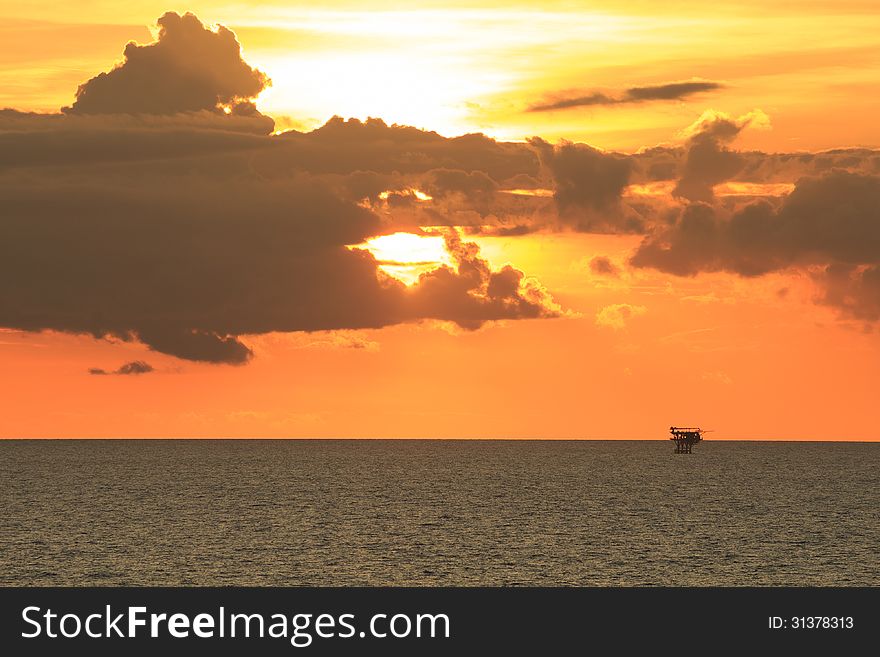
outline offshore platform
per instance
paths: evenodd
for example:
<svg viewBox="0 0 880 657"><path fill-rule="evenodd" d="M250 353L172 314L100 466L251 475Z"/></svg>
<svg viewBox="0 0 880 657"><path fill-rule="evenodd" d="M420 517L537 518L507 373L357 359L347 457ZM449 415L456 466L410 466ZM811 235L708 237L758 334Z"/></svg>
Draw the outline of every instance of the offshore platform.
<svg viewBox="0 0 880 657"><path fill-rule="evenodd" d="M671 440L675 442L674 454L688 454L692 453L692 446L703 439L702 434L707 432L697 427L676 427L670 427Z"/></svg>

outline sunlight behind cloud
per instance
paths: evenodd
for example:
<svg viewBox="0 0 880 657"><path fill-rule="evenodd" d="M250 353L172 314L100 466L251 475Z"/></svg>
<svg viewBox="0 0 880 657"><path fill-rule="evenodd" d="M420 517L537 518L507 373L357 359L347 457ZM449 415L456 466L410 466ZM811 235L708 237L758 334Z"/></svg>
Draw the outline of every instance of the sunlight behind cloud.
<svg viewBox="0 0 880 657"><path fill-rule="evenodd" d="M380 117L388 123L411 125L436 131L446 135L462 134L473 129L467 119L469 99L488 90L499 91L505 83L502 73L465 71L467 64L459 55L442 58L404 55L393 49L370 52L341 52L331 55L317 54L284 55L270 58L252 57L271 77L274 84L259 97L260 106L271 112L292 113L316 127L334 115L364 120L371 117Z"/></svg>
<svg viewBox="0 0 880 657"><path fill-rule="evenodd" d="M453 263L441 236L399 232L369 239L364 243L351 248L360 248L369 251L380 264L380 269L408 285L414 284L422 273L432 270L444 265L451 266Z"/></svg>
<svg viewBox="0 0 880 657"><path fill-rule="evenodd" d="M572 14L551 12L456 10L427 10L398 12L310 11L278 9L276 20L257 19L247 24L260 31L261 39L268 39L267 31L273 31L272 47L264 50L255 38L248 43L248 58L271 76L274 84L260 96L259 106L270 113L306 116L315 127L334 115L357 118L380 117L389 122L431 129L448 136L487 128L479 118L481 103L514 90L534 66L533 57L523 57L525 47L550 47L559 38L585 40L593 45L632 38L632 19L602 14ZM276 33L289 32L288 47L283 49ZM325 42L326 47L313 49L314 42L309 34Z"/></svg>

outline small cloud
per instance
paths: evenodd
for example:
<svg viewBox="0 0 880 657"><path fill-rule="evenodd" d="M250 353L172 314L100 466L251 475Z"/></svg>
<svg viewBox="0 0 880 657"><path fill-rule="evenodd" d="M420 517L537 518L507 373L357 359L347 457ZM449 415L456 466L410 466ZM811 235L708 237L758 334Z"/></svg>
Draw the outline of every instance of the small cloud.
<svg viewBox="0 0 880 657"><path fill-rule="evenodd" d="M621 270L610 258L604 256L596 256L590 260L589 265L590 271L594 274L603 276L616 277L620 276Z"/></svg>
<svg viewBox="0 0 880 657"><path fill-rule="evenodd" d="M542 112L592 106L607 106L669 100L681 100L694 94L721 89L724 86L717 82L701 80L692 80L629 88L621 92L609 94L596 91L582 91L571 94L558 95L530 106L527 111L532 112Z"/></svg>
<svg viewBox="0 0 880 657"><path fill-rule="evenodd" d="M154 368L148 363L144 361L132 361L121 366L116 372L116 374L124 375L135 374L142 374L152 372Z"/></svg>
<svg viewBox="0 0 880 657"><path fill-rule="evenodd" d="M88 371L90 375L138 375L153 372L154 368L148 363L144 361L133 361L122 365L116 370L110 371L99 368L90 368Z"/></svg>
<svg viewBox="0 0 880 657"><path fill-rule="evenodd" d="M619 330L625 328L628 321L635 317L641 316L647 313L647 308L643 306L637 306L625 304L614 304L606 306L599 310L596 316L596 326L611 328L615 330Z"/></svg>

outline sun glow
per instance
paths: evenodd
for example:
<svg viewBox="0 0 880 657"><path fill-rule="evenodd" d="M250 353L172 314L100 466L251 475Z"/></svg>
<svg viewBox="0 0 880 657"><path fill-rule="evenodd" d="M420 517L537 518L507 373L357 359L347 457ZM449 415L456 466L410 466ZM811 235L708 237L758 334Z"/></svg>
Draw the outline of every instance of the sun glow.
<svg viewBox="0 0 880 657"><path fill-rule="evenodd" d="M351 247L367 250L377 259L381 270L408 285L415 284L422 273L433 270L441 266L453 264L442 237L423 233L413 233L399 232L369 239L362 244Z"/></svg>
<svg viewBox="0 0 880 657"><path fill-rule="evenodd" d="M410 188L399 192L395 192L390 190L382 192L378 195L381 200L386 200L394 194L394 193L400 193L414 197L418 201L424 202L432 200L432 197L424 192L414 188ZM406 233L399 233L402 235L406 235Z"/></svg>
<svg viewBox="0 0 880 657"><path fill-rule="evenodd" d="M495 130L481 116L486 110L510 111L509 93L534 75L530 56L524 56L524 48L556 47L561 37L589 44L629 41L638 22L631 18L598 13L487 8L418 9L406 11L315 10L292 7L261 8L258 13L241 16L235 27L246 50L248 61L265 71L274 83L259 96L258 106L271 115L293 115L307 128L317 127L334 115L357 118L382 117L386 122L417 126L449 136L487 130L498 137L523 138L522 130L507 131L501 125Z"/></svg>
<svg viewBox="0 0 880 657"><path fill-rule="evenodd" d="M472 71L460 55L437 57L430 53L402 53L399 48L388 47L371 51L302 53L252 57L253 61L264 68L273 80L273 85L261 94L258 105L270 113L293 114L309 127L317 127L334 115L358 118L381 117L387 122L414 126L437 131L448 136L474 131L475 127L469 117L471 99L492 91L499 92L506 87L508 74L496 71ZM381 72L381 79L376 78L377 71Z"/></svg>
<svg viewBox="0 0 880 657"><path fill-rule="evenodd" d="M713 190L714 194L721 197L734 196L783 196L790 193L796 186L792 183L762 183L732 181L715 185ZM671 197L676 184L675 180L664 180L630 185L624 190L624 195L628 197Z"/></svg>

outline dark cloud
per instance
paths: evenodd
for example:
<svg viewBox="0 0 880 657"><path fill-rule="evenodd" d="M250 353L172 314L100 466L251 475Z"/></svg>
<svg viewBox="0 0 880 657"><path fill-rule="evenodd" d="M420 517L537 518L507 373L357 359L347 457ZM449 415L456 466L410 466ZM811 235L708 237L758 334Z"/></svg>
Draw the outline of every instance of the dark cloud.
<svg viewBox="0 0 880 657"><path fill-rule="evenodd" d="M468 234L502 237L511 237L522 236L534 233L539 229L539 226L527 224L520 224L518 225L506 226L502 225L498 226L482 226L472 227L467 230Z"/></svg>
<svg viewBox="0 0 880 657"><path fill-rule="evenodd" d="M686 146L687 150L680 177L673 192L674 196L693 201L711 201L713 197L713 187L731 178L745 166L745 160L740 154L727 148L727 144L733 141L739 133L755 119L755 115L750 114L736 120L720 113L710 112L703 115L700 120L689 129L690 135Z"/></svg>
<svg viewBox="0 0 880 657"><path fill-rule="evenodd" d="M782 262L819 261L829 260L849 264L880 264L880 177L839 171L834 171L823 176L802 179L767 226L743 225L737 229L744 233L743 239L764 242L781 254Z"/></svg>
<svg viewBox="0 0 880 657"><path fill-rule="evenodd" d="M321 174L346 174L357 171L369 171L381 174L423 174L433 170L447 169L468 172L479 171L498 183L519 174L537 175L539 167L537 154L526 144L499 142L481 134L470 134L450 138L408 126L388 125L380 119L357 120L334 117L323 126L310 132L287 131L278 137L281 147L259 163L267 170L274 171L298 168Z"/></svg>
<svg viewBox="0 0 880 657"><path fill-rule="evenodd" d="M508 265L497 271L492 271L487 261L479 257L479 249L476 244L463 241L453 229L445 234L446 247L456 264L456 268L442 267L422 275L410 294L412 309L416 316L453 321L464 329L475 329L491 319L516 318L545 318L559 316L560 311L545 290L532 281L525 282L523 273Z"/></svg>
<svg viewBox="0 0 880 657"><path fill-rule="evenodd" d="M497 205L496 198L496 193L499 187L498 183L482 171L468 171L448 169L435 169L428 172L421 185L424 192L431 196L435 203L445 203L447 209L469 209L485 216L495 211Z"/></svg>
<svg viewBox="0 0 880 657"><path fill-rule="evenodd" d="M855 173L875 174L880 172L874 165L878 157L877 151L867 149L854 148L850 149L836 149L815 153L766 153L754 151L740 153L746 164L733 179L739 181L768 182L790 182L805 176L817 176L833 170L845 170Z"/></svg>
<svg viewBox="0 0 880 657"><path fill-rule="evenodd" d="M532 112L537 112L552 111L580 107L600 105L611 105L620 103L620 100L603 93L594 92L569 97L546 101L535 104L528 107L527 111Z"/></svg>
<svg viewBox="0 0 880 657"><path fill-rule="evenodd" d="M38 168L9 169L0 175L4 212L0 221L0 326L34 331L46 329L142 342L156 351L195 361L245 363L252 355L241 336L271 332L372 328L427 319L448 320L472 329L490 320L555 316L555 307L517 272L517 289L500 283L514 278L514 270L492 271L471 247L449 238L456 249L456 266L431 272L410 288L382 274L371 254L346 247L386 231L376 214L339 196L324 181L304 173L267 178L221 157L186 158L187 168L180 171L172 161L148 159L121 167L58 165L48 177Z"/></svg>
<svg viewBox="0 0 880 657"><path fill-rule="evenodd" d="M878 152L870 149L853 148L849 149L835 149L818 153L767 153L759 151L735 151L736 163L742 165L730 176L715 177L721 182L790 183L806 176L817 176L832 170L846 170L856 173L877 174L880 170L876 163L880 160ZM661 146L642 150L632 156L633 167L632 182L639 183L666 180L677 180L685 164L691 144L690 140L683 146ZM710 200L703 184L700 191L703 200ZM693 165L699 163L699 154Z"/></svg>
<svg viewBox="0 0 880 657"><path fill-rule="evenodd" d="M274 120L260 114L225 113L206 110L165 115L135 114L104 114L46 113L26 112L8 108L0 110L0 132L40 133L89 132L123 130L210 130L266 136L273 131Z"/></svg>
<svg viewBox="0 0 880 657"><path fill-rule="evenodd" d="M252 351L235 336L227 335L208 329L188 329L178 324L159 322L145 322L143 326L132 330L138 340L149 346L153 350L187 360L240 365L248 362L253 355Z"/></svg>
<svg viewBox="0 0 880 657"><path fill-rule="evenodd" d="M596 256L591 259L589 263L590 271L595 274L603 276L614 277L618 277L621 272L620 268L606 256Z"/></svg>
<svg viewBox="0 0 880 657"><path fill-rule="evenodd" d="M595 91L578 93L574 95L558 95L550 99L535 104L529 107L527 111L532 112L541 112L593 106L606 106L668 100L681 100L697 93L717 90L723 87L720 83L709 81L684 81L663 84L629 88L620 93L613 95Z"/></svg>
<svg viewBox="0 0 880 657"><path fill-rule="evenodd" d="M710 81L686 81L631 88L627 90L625 98L634 102L654 100L671 100L680 99L696 93L718 90L724 86L719 83Z"/></svg>
<svg viewBox="0 0 880 657"><path fill-rule="evenodd" d="M252 353L237 336L270 332L370 328L425 319L449 320L471 329L489 320L554 316L554 309L525 286L499 286L498 276L510 279L511 271L492 272L470 247L456 246L457 267L432 271L410 288L381 274L371 254L344 247L381 230L373 214L355 205L348 205L313 184L274 189L269 185L228 183L215 190L170 180L154 179L142 189L113 193L100 189L44 188L39 197L23 192L13 201L9 218L3 219L0 252L0 325L26 330L48 329L144 342L154 350L196 361L245 363Z"/></svg>
<svg viewBox="0 0 880 657"><path fill-rule="evenodd" d="M524 143L505 143L477 134L449 138L407 126L388 125L377 119L363 120L334 118L319 129L306 133L291 131L273 138L274 148L260 152L251 164L260 174L269 177L285 172L306 171L330 181L348 199L367 202L377 212L390 212L389 221L402 228L439 225L473 226L497 223L501 225L535 223L547 224L546 212L538 216L548 205L546 198L500 193L505 189L546 187L549 182L537 179L541 173L538 155L533 147Z"/></svg>
<svg viewBox="0 0 880 657"><path fill-rule="evenodd" d="M703 271L728 271L749 277L791 267L823 267L815 279L824 287L822 302L838 307L851 316L866 319L877 319L880 260L880 177L834 170L824 176L802 179L778 208L766 202L752 203L729 214L704 203L694 203L687 206L672 226L660 229L643 241L630 261L634 266L655 268L678 275L693 275Z"/></svg>
<svg viewBox="0 0 880 657"><path fill-rule="evenodd" d="M147 362L138 360L123 364L116 370L110 371L99 368L90 368L89 373L93 375L138 375L153 372L154 368Z"/></svg>
<svg viewBox="0 0 880 657"><path fill-rule="evenodd" d="M498 184L486 174L481 171L467 171L447 169L436 169L429 172L426 178L425 191L433 197L442 198L451 195L460 194L471 200L484 198L493 195L498 188Z"/></svg>
<svg viewBox="0 0 880 657"><path fill-rule="evenodd" d="M349 247L373 236L420 226L460 226L472 234L518 236L541 230L574 230L603 233L647 233L632 263L683 275L722 270L750 276L788 267L810 268L824 291L822 300L853 316L872 318L876 313L878 233L877 151L845 148L821 153L738 153L730 145L745 127L764 120L758 112L736 119L711 111L689 129L685 145L656 147L631 155L601 151L584 144L502 143L479 133L450 138L412 127L335 117L314 131L272 134L273 120L261 115L251 100L267 80L243 61L234 35L226 29L208 30L192 15L165 14L157 43L128 47L123 65L84 84L72 109L47 116L0 109L0 327L37 331L46 329L142 342L156 351L199 362L245 363L252 357L247 336L263 333L371 328L429 319L451 321L471 330L491 320L554 317L561 313L546 291L511 266L494 271L455 230L445 236L455 265L430 271L409 287L383 273L370 253ZM715 199L712 187L726 181L789 182L801 178L793 193L746 205ZM689 88L664 85L628 89L632 102L673 97ZM656 185L640 196L628 186L676 179L675 198L649 199ZM619 275L610 259L598 257L589 263L594 274Z"/></svg>
<svg viewBox="0 0 880 657"><path fill-rule="evenodd" d="M638 267L650 267L681 276L694 275L702 271L715 271L725 268L725 262L733 269L733 259L729 256L725 259L721 256L723 240L721 234L726 229L720 222L713 207L704 203L692 203L685 207L672 227L666 230L660 229L643 241L631 259L631 265ZM737 267L739 273L743 273L743 267Z"/></svg>
<svg viewBox="0 0 880 657"><path fill-rule="evenodd" d="M208 29L191 12L182 16L170 11L158 19L159 35L155 43L141 46L131 42L125 47L123 63L109 72L100 74L79 87L75 102L66 112L85 114L172 114L206 110L217 111L224 106L239 114L253 114L256 110L248 101L261 92L269 83L268 77L242 61L239 44L233 32L222 26L215 31Z"/></svg>
<svg viewBox="0 0 880 657"><path fill-rule="evenodd" d="M622 193L629 183L632 165L629 156L604 152L582 144L563 142L554 146L539 139L533 139L531 143L540 153L542 162L551 174L555 187L554 195L561 224L585 232L641 232L643 227L638 218L628 215L620 205Z"/></svg>
<svg viewBox="0 0 880 657"><path fill-rule="evenodd" d="M264 122L210 114L206 112L143 120L127 115L107 117L26 114L0 110L0 170L5 168L79 166L165 160L183 161L187 158L213 157L271 148L274 144L266 135L266 127L271 131L271 118L268 127Z"/></svg>
<svg viewBox="0 0 880 657"><path fill-rule="evenodd" d="M791 266L836 263L851 265L880 263L880 177L844 172L833 172L822 177L802 179L778 209L766 202L751 203L729 215L707 204L695 203L687 205L673 226L658 230L640 245L632 260L633 265L652 267L680 275L691 275L703 271L731 271L745 276L758 275Z"/></svg>
<svg viewBox="0 0 880 657"><path fill-rule="evenodd" d="M555 197L561 208L566 209L570 207L587 207L597 210L608 209L618 202L622 192L629 182L630 164L627 158L598 150L583 144L562 143L554 147L542 142L541 147L544 161L552 173L556 186Z"/></svg>
<svg viewBox="0 0 880 657"><path fill-rule="evenodd" d="M821 291L818 302L835 307L846 316L871 322L880 321L880 266L857 266L841 264L832 264L812 274Z"/></svg>

